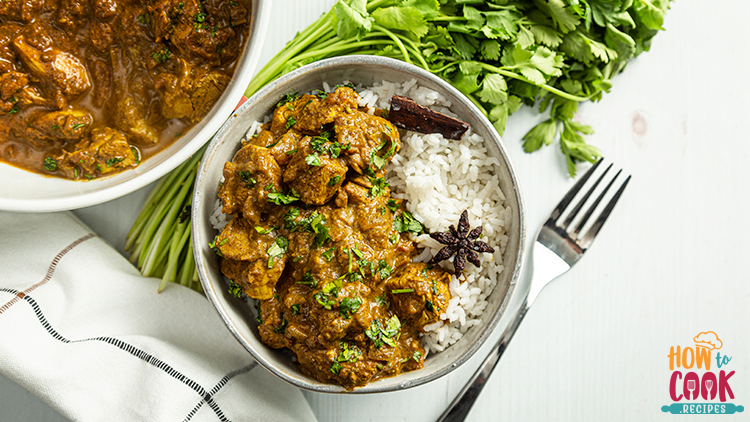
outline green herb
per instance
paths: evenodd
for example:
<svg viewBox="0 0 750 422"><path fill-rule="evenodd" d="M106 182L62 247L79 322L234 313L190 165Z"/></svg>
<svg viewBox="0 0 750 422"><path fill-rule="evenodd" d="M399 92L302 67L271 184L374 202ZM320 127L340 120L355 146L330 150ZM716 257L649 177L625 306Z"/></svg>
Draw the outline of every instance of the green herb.
<svg viewBox="0 0 750 422"><path fill-rule="evenodd" d="M401 215L397 216L394 220L393 225L394 229L399 233L410 232L416 235L422 234L425 230L424 226L409 213L410 212L403 211Z"/></svg>
<svg viewBox="0 0 750 422"><path fill-rule="evenodd" d="M394 233L390 238L390 242L393 244L396 244L398 241L398 234Z"/></svg>
<svg viewBox="0 0 750 422"><path fill-rule="evenodd" d="M218 234L208 245L209 247L215 251L218 256L222 257L224 256L220 250L219 247L220 246L226 243L227 242L221 241L223 242L218 245L217 246ZM229 239L224 239L227 240Z"/></svg>
<svg viewBox="0 0 750 422"><path fill-rule="evenodd" d="M377 348L380 348L384 343L392 347L396 347L396 341L400 335L400 331L401 325L398 317L395 315L386 322L384 327L380 319L376 319L366 331L365 329L365 335L373 341L373 345Z"/></svg>
<svg viewBox="0 0 750 422"><path fill-rule="evenodd" d="M337 297L338 293L342 286L342 283L340 279L338 279L331 282L326 283L321 290L314 295L314 297L318 303L326 309L331 310L332 306L337 304L335 297Z"/></svg>
<svg viewBox="0 0 750 422"><path fill-rule="evenodd" d="M75 130L76 129L82 128L88 125L84 123L77 123L79 124L75 124L71 127Z"/></svg>
<svg viewBox="0 0 750 422"><path fill-rule="evenodd" d="M434 310L434 306L432 301L428 300L425 303L425 309L430 312L433 312Z"/></svg>
<svg viewBox="0 0 750 422"><path fill-rule="evenodd" d="M313 166L321 166L322 164L319 156L317 153L313 153L305 157L305 161L308 165Z"/></svg>
<svg viewBox="0 0 750 422"><path fill-rule="evenodd" d="M351 248L351 249L357 257L361 259L364 257L363 253L359 250L357 246L356 245L352 247Z"/></svg>
<svg viewBox="0 0 750 422"><path fill-rule="evenodd" d="M141 25L147 26L151 24L151 21L150 14L147 12L137 16L137 20L141 23Z"/></svg>
<svg viewBox="0 0 750 422"><path fill-rule="evenodd" d="M386 206L391 212L395 212L398 210L399 206L393 199L389 199L386 204Z"/></svg>
<svg viewBox="0 0 750 422"><path fill-rule="evenodd" d="M162 49L157 52L152 53L152 58L154 58L157 62L158 63L162 63L171 58L171 52L165 47L162 48Z"/></svg>
<svg viewBox="0 0 750 422"><path fill-rule="evenodd" d="M285 94L284 98L277 103L277 107L281 107L288 103L294 102L296 100L300 97L298 92L293 92L295 93L289 93Z"/></svg>
<svg viewBox="0 0 750 422"><path fill-rule="evenodd" d="M339 374L341 369L343 369L343 368L338 361L334 361L331 366L330 368L330 372L336 375L338 375Z"/></svg>
<svg viewBox="0 0 750 422"><path fill-rule="evenodd" d="M313 288L317 287L317 282L312 275L310 270L308 270L303 276L303 280L295 282L298 284L302 284L307 285Z"/></svg>
<svg viewBox="0 0 750 422"><path fill-rule="evenodd" d="M106 160L106 165L108 168L123 161L124 159L125 158L114 157Z"/></svg>
<svg viewBox="0 0 750 422"><path fill-rule="evenodd" d="M59 129L60 126L56 124L52 126L51 129L51 130L55 130Z"/></svg>
<svg viewBox="0 0 750 422"><path fill-rule="evenodd" d="M242 293L243 293L240 285L231 280L229 280L229 285L228 292L233 296L237 298L241 298Z"/></svg>
<svg viewBox="0 0 750 422"><path fill-rule="evenodd" d="M84 177L88 180L92 180L94 177L93 175L86 173L84 173Z"/></svg>
<svg viewBox="0 0 750 422"><path fill-rule="evenodd" d="M378 170L383 168L386 164L388 158L392 156L395 152L396 144L391 136L384 132L383 133L387 138L382 141L378 148L372 151L370 157L372 163ZM376 153L380 151L389 143L391 147L381 156ZM385 127L390 129L387 125Z"/></svg>
<svg viewBox="0 0 750 422"><path fill-rule="evenodd" d="M421 358L422 354L421 352L417 351L416 350L412 356L412 358L415 362L419 362Z"/></svg>
<svg viewBox="0 0 750 422"><path fill-rule="evenodd" d="M295 304L291 306L292 314L295 315L299 315L300 313L300 306L299 304Z"/></svg>
<svg viewBox="0 0 750 422"><path fill-rule="evenodd" d="M282 320L281 325L273 329L273 332L278 333L283 333L285 332L288 322L284 317L282 312L281 316Z"/></svg>
<svg viewBox="0 0 750 422"><path fill-rule="evenodd" d="M286 253L288 249L289 241L285 236L280 236L276 238L275 242L271 245L267 251L268 256L269 254L268 263L268 268L273 268L273 264L274 258L279 257Z"/></svg>
<svg viewBox="0 0 750 422"><path fill-rule="evenodd" d="M339 305L339 315L346 319L351 319L351 314L356 313L362 304L362 300L358 297L356 295L353 299L347 298L342 299Z"/></svg>
<svg viewBox="0 0 750 422"><path fill-rule="evenodd" d="M377 272L382 280L386 279L391 273L392 269L385 260L380 260L378 264Z"/></svg>
<svg viewBox="0 0 750 422"><path fill-rule="evenodd" d="M433 280L432 281L432 292L434 296L437 296L438 294L437 281Z"/></svg>
<svg viewBox="0 0 750 422"><path fill-rule="evenodd" d="M286 151L285 154L288 155L294 155L298 150L298 148L296 148L289 151Z"/></svg>
<svg viewBox="0 0 750 422"><path fill-rule="evenodd" d="M299 200L300 198L299 194L293 190L287 195L281 194L282 193L272 192L267 195L268 201L273 203L277 205L287 205Z"/></svg>
<svg viewBox="0 0 750 422"><path fill-rule="evenodd" d="M73 169L74 175L74 179L77 179L78 177L78 171L77 167L74 167Z"/></svg>
<svg viewBox="0 0 750 422"><path fill-rule="evenodd" d="M303 258L302 256L298 256L294 258L293 261L294 262L298 262L302 260Z"/></svg>
<svg viewBox="0 0 750 422"><path fill-rule="evenodd" d="M358 360L362 353L362 352L353 345L349 345L348 343L344 342L340 342L339 345L342 349L341 354L340 352L335 361L340 362L350 362L354 363Z"/></svg>
<svg viewBox="0 0 750 422"><path fill-rule="evenodd" d="M285 128L288 130L297 123L295 118L292 116L290 116L287 120L285 124Z"/></svg>
<svg viewBox="0 0 750 422"><path fill-rule="evenodd" d="M390 185L383 177L379 178L370 177L369 179L373 186L369 190L369 195L372 197L378 197L384 195L386 192L386 188Z"/></svg>
<svg viewBox="0 0 750 422"><path fill-rule="evenodd" d="M11 109L7 114L10 115L18 113L20 109L19 110L19 105L16 103Z"/></svg>
<svg viewBox="0 0 750 422"><path fill-rule="evenodd" d="M136 164L140 164L140 156L139 152L136 147L132 147L131 145L131 151L135 159L136 163Z"/></svg>
<svg viewBox="0 0 750 422"><path fill-rule="evenodd" d="M379 306L383 306L387 308L389 307L389 302L387 298L385 293L384 293L381 295L376 297L375 301Z"/></svg>
<svg viewBox="0 0 750 422"><path fill-rule="evenodd" d="M414 289L410 288L406 288L404 289L395 289L391 290L391 293L394 294L413 293L414 291Z"/></svg>
<svg viewBox="0 0 750 422"><path fill-rule="evenodd" d="M52 157L46 157L43 163L43 166L46 171L55 171L57 168L57 161Z"/></svg>
<svg viewBox="0 0 750 422"><path fill-rule="evenodd" d="M332 176L327 184L328 187L334 186L334 185L338 184L341 178L340 176Z"/></svg>
<svg viewBox="0 0 750 422"><path fill-rule="evenodd" d="M271 227L267 229L264 228L260 226L254 226L254 228L258 234L264 235L269 233L273 231L274 230L279 229L276 227Z"/></svg>
<svg viewBox="0 0 750 422"><path fill-rule="evenodd" d="M258 323L259 324L263 324L263 321L261 317L261 304L260 300L256 300L255 302L256 314L256 320Z"/></svg>
<svg viewBox="0 0 750 422"><path fill-rule="evenodd" d="M363 277L361 274L357 273L350 273L348 278L349 282L357 282L361 281Z"/></svg>
<svg viewBox="0 0 750 422"><path fill-rule="evenodd" d="M330 262L333 256L335 249L334 247L331 248L322 253L323 258L327 261Z"/></svg>
<svg viewBox="0 0 750 422"><path fill-rule="evenodd" d="M257 181L252 177L252 173L249 171L241 171L237 174L244 183L245 183L245 187L249 189L249 188L253 188L256 185Z"/></svg>

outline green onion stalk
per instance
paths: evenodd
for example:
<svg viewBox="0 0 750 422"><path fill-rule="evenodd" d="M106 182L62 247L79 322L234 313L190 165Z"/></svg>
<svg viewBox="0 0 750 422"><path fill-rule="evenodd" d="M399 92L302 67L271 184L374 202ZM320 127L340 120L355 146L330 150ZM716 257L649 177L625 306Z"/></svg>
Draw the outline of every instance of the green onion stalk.
<svg viewBox="0 0 750 422"><path fill-rule="evenodd" d="M573 120L580 101L598 101L612 87L612 77L622 71L629 60L650 48L651 39L662 27L669 0L611 0L606 6L581 0L512 1L402 0L339 0L334 7L293 38L254 78L244 93L247 98L273 80L299 67L329 57L359 54L381 55L405 61L425 69L449 82L469 98L492 122L499 134L503 134L508 117L524 104L531 106L540 103L540 111L549 110L549 118L533 127L523 138L524 151L533 152L558 140L570 175L575 176L577 162L595 162L600 154L598 149L586 143L583 135L593 133L591 128ZM127 248L132 253L131 258L144 275L162 277L161 291L170 280L199 290L191 247L189 219L181 218L190 204L192 185L200 157L201 151L162 180L151 194L128 237Z"/></svg>

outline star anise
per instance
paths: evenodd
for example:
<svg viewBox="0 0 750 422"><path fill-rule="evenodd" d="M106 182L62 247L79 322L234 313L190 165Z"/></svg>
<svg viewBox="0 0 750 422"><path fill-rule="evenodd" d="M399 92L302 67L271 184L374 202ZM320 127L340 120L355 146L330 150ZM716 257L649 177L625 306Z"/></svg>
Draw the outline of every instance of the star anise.
<svg viewBox="0 0 750 422"><path fill-rule="evenodd" d="M466 265L466 259L477 267L481 265L479 258L476 252L485 252L494 253L494 249L489 245L481 240L477 240L482 233L483 227L479 226L470 231L468 219L468 212L465 210L461 215L458 224L458 230L452 225L449 226L449 232L436 232L430 233L430 237L445 245L428 263L435 264L441 261L448 259L455 254L454 263L455 275L459 277Z"/></svg>

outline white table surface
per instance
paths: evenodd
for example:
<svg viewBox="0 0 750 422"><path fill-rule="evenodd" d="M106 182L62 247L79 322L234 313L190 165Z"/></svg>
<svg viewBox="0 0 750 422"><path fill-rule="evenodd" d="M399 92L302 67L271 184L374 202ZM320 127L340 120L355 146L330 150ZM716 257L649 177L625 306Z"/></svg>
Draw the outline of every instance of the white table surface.
<svg viewBox="0 0 750 422"><path fill-rule="evenodd" d="M634 176L629 188L592 249L575 268L544 290L522 325L469 417L471 421L500 420L630 421L681 418L660 412L661 405L669 404L669 346L688 345L698 332L712 330L719 334L733 359L730 368L736 371L731 383L736 404L750 405L750 337L747 333L750 274L744 265L750 257L750 164L748 134L750 86L747 79L750 51L750 2L739 0L704 2L681 0L674 3L665 23L667 31L655 37L652 49L632 62L600 103L583 105L577 118L597 131L587 139ZM438 416L489 350L489 342L474 358L448 376L424 386L397 393L357 396L304 393L320 421L432 421ZM525 107L510 119L504 139L520 178L527 205L531 233L535 231L573 181L566 176L562 156L554 146L530 155L522 152L520 138L541 116ZM335 0L273 0L272 20L260 62L265 64L292 36L332 6ZM75 213L119 250L149 188L119 199ZM0 421L55 421L63 419L33 395L0 376ZM726 418L750 420L750 410ZM710 417L694 416L691 421Z"/></svg>

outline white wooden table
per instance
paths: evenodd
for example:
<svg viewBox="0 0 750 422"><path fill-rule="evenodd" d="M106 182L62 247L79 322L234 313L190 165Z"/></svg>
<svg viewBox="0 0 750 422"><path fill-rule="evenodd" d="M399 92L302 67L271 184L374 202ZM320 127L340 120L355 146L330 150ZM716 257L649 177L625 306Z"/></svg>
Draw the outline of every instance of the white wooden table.
<svg viewBox="0 0 750 422"><path fill-rule="evenodd" d="M731 384L736 403L750 406L750 338L747 334L750 273L745 266L750 259L750 143L748 139L750 85L747 81L750 52L750 2L739 0L704 2L678 0L668 15L664 31L654 39L652 50L633 61L600 103L582 105L578 118L597 130L588 140L634 175L629 188L592 249L574 269L544 290L525 320L468 419L473 421L502 420L630 421L681 418L659 411L669 401L669 346L688 345L699 331L715 331L723 340L735 374ZM403 392L361 396L304 393L320 421L434 421L487 353L497 334L469 362L441 380ZM504 139L521 180L532 234L573 181L566 176L562 158L555 146L531 155L522 152L520 138L541 117L525 107L510 119ZM335 0L274 0L272 18L260 63L266 63L292 36L332 6ZM147 188L115 201L75 212L121 251L126 233L147 193ZM59 420L61 416L8 380L0 377L0 420ZM727 418L750 420L750 410ZM697 415L690 420L710 419Z"/></svg>

